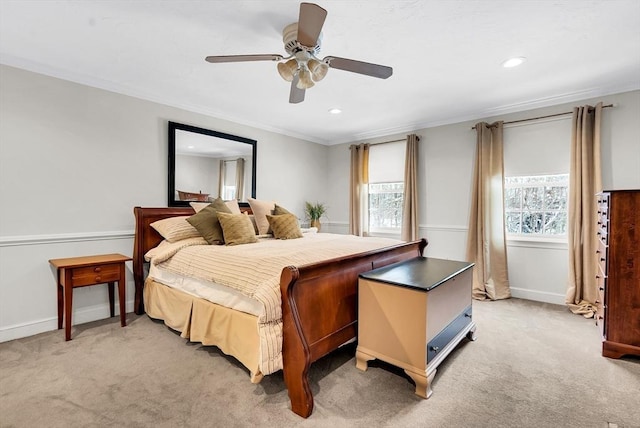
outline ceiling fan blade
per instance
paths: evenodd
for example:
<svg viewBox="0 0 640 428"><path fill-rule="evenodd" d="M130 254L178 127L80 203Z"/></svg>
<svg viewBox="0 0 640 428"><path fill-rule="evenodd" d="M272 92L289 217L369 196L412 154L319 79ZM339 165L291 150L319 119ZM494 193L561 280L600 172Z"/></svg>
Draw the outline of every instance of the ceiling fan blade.
<svg viewBox="0 0 640 428"><path fill-rule="evenodd" d="M320 34L328 11L317 5L312 3L301 3L299 13L297 41L303 45L311 48L316 46Z"/></svg>
<svg viewBox="0 0 640 428"><path fill-rule="evenodd" d="M283 56L278 54L258 54L256 55L237 55L215 56L208 56L204 59L208 62L213 63L243 62L252 61L279 61L283 59Z"/></svg>
<svg viewBox="0 0 640 428"><path fill-rule="evenodd" d="M357 73L374 77L385 79L389 77L393 74L393 70L391 67L343 58L330 56L324 58L323 61L327 62L331 68L334 68Z"/></svg>
<svg viewBox="0 0 640 428"><path fill-rule="evenodd" d="M291 86L289 102L290 103L296 104L301 102L304 101L305 95L305 90L303 89L299 89L297 86L298 80L298 76L296 75L293 80Z"/></svg>

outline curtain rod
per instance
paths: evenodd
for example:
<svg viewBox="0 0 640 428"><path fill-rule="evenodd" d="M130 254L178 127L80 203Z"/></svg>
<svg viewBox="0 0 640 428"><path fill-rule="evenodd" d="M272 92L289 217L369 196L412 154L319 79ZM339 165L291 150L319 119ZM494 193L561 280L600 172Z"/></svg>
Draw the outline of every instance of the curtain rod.
<svg viewBox="0 0 640 428"><path fill-rule="evenodd" d="M399 142L406 142L406 139L401 139L403 140L396 140L383 142L373 143L369 143L370 146L376 145L387 144Z"/></svg>
<svg viewBox="0 0 640 428"><path fill-rule="evenodd" d="M548 115L530 118L510 121L503 122L504 125L509 124L518 123L522 122L538 120L548 118L573 114L573 111L568 111L570 112L566 112ZM610 104L602 106L602 108L606 108L613 107L615 106L613 104ZM474 125L471 129L475 130L476 126ZM592 107L588 110L592 111L594 107Z"/></svg>
<svg viewBox="0 0 640 428"><path fill-rule="evenodd" d="M399 142L405 142L408 140L404 139L400 139L400 140L387 141L383 142L371 143L365 143L370 145L371 146L378 145L387 144ZM419 142L420 138L418 135L418 140Z"/></svg>

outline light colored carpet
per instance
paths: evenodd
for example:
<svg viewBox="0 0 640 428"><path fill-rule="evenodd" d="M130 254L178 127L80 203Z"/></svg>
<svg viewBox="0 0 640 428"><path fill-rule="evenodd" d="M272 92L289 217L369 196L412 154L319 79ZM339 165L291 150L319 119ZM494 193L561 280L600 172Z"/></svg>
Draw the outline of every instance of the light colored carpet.
<svg viewBox="0 0 640 428"><path fill-rule="evenodd" d="M602 357L599 333L593 321L572 314L564 307L514 299L495 302L473 302L474 318L478 326L476 343L464 340L438 369L431 398L424 400L414 395L414 386L401 370L375 360L365 373L355 368L354 345L346 346L313 365L310 375L316 410L306 421L291 412L281 372L268 376L258 385L250 384L248 373L239 363L216 349L185 341L161 323L128 313L128 326L121 329L117 318L75 326L72 341L66 343L61 330L0 344L0 427L417 427L632 427L640 427L640 358L615 360Z"/></svg>

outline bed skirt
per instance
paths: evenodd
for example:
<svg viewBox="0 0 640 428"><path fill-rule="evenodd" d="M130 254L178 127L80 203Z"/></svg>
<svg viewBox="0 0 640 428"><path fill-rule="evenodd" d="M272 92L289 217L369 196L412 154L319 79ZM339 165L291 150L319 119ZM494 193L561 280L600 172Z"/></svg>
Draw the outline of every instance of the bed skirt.
<svg viewBox="0 0 640 428"><path fill-rule="evenodd" d="M148 277L145 282L144 293L145 311L150 318L163 320L168 327L181 333L181 337L185 338L192 342L199 342L205 345L218 347L222 352L235 358L249 370L252 384L262 381L263 375L259 369L260 353L260 339L258 329L258 317L219 305L156 282Z"/></svg>

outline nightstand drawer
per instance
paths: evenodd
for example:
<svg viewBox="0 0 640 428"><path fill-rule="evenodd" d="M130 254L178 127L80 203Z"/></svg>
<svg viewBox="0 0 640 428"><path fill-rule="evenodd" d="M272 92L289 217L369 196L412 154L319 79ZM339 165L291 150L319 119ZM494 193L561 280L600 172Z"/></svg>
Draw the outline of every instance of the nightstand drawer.
<svg viewBox="0 0 640 428"><path fill-rule="evenodd" d="M72 276L73 287L76 287L116 281L118 281L120 277L120 268L121 264L108 264L104 265L74 268L73 267Z"/></svg>

